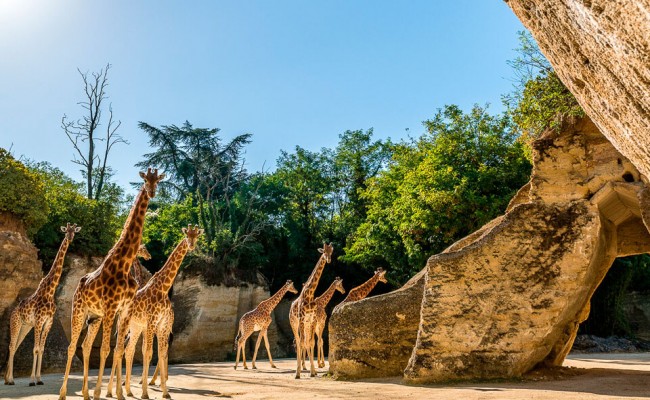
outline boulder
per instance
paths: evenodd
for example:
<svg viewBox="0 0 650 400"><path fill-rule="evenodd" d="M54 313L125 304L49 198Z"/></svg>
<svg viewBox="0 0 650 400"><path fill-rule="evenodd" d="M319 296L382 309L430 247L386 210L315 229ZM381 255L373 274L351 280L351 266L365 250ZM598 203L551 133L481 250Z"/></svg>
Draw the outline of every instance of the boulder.
<svg viewBox="0 0 650 400"><path fill-rule="evenodd" d="M399 291L350 304L333 315L330 324L332 353L330 357L331 370L336 376L353 377L403 375L410 382L517 377L538 365L561 365L575 338L578 325L588 317L590 298L617 256L643 253L650 250L650 235L643 221L640 205L648 194L644 178L634 166L609 143L590 120L585 118L566 123L560 131L549 131L533 145L534 167L530 182L513 198L505 214L431 258L422 274L423 286L419 308L413 304L418 295L400 297L400 291L416 291L413 281ZM396 321L387 321L396 309L418 309L408 316L413 319L401 329L396 329ZM393 343L399 343L398 347L408 347L416 330L416 339L405 369L396 368L406 360L405 351L396 352ZM379 360L390 360L390 366L377 366ZM370 332L382 333L384 343Z"/></svg>

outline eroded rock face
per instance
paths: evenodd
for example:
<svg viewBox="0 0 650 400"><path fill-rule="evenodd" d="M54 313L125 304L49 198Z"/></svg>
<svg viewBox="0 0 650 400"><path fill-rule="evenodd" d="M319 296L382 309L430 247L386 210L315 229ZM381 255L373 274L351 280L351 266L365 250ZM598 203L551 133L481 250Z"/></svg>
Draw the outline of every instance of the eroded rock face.
<svg viewBox="0 0 650 400"><path fill-rule="evenodd" d="M576 97L580 104L602 132L624 156L628 158L645 177L650 175L650 81L650 0L504 0L529 30L563 82Z"/></svg>
<svg viewBox="0 0 650 400"><path fill-rule="evenodd" d="M331 371L335 372L338 378L364 378L401 375L406 367L416 341L424 281L424 272L413 277L406 285L400 289L384 295L371 297L355 302L346 303L335 309L330 320L328 329L330 337L329 359Z"/></svg>
<svg viewBox="0 0 650 400"><path fill-rule="evenodd" d="M413 304L399 298L399 291L372 298L373 308L362 302L349 304L344 313L334 313L330 324L333 350L330 360L332 373L346 377L383 376L400 374L400 368L375 368L375 360L395 360L394 365L405 364L406 356L395 357L393 342L403 347L417 331L416 341L403 374L409 381L418 382L519 376L539 364L560 365L571 347L579 324L588 317L590 298L617 256L650 251L650 236L643 222L640 204L649 194L638 170L605 139L587 118L565 125L561 132L548 132L534 145L534 168L531 180L512 200L505 214L430 259L424 271L422 302L414 316L418 319L399 329L379 318L388 318L396 305L404 310ZM371 334L379 322L380 332L386 336L383 343ZM373 314L371 321L364 316ZM354 350L369 348L367 352Z"/></svg>

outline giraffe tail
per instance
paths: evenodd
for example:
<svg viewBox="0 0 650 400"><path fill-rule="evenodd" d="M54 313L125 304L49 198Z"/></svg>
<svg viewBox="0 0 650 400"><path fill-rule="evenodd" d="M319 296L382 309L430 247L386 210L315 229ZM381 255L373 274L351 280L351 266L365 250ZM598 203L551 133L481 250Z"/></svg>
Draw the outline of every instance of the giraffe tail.
<svg viewBox="0 0 650 400"><path fill-rule="evenodd" d="M232 348L236 351L238 348L238 343L242 333L241 324L238 329L238 332L235 339L234 344L234 348Z"/></svg>

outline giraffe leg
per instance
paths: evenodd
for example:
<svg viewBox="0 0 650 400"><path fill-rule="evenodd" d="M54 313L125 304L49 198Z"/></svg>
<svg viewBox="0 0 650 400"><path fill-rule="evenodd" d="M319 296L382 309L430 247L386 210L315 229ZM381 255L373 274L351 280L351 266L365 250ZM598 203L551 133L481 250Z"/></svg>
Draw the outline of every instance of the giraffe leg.
<svg viewBox="0 0 650 400"><path fill-rule="evenodd" d="M90 354L92 349L92 345L101 325L102 321L101 319L96 319L89 323L87 331L86 336L82 344L83 359L84 369L84 375L82 387L82 394L85 400L89 400L90 398L88 391L88 384L89 362Z"/></svg>
<svg viewBox="0 0 650 400"><path fill-rule="evenodd" d="M272 368L276 368L276 367L273 362L272 358L269 344L267 334L267 330L266 328L263 332L263 335L265 344L265 348L266 348L270 363Z"/></svg>
<svg viewBox="0 0 650 400"><path fill-rule="evenodd" d="M295 379L300 379L301 369L301 355L302 349L299 331L299 327L293 326L297 324L291 324L292 330L294 334L295 342L296 355L297 359L297 363Z"/></svg>
<svg viewBox="0 0 650 400"><path fill-rule="evenodd" d="M110 341L115 313L108 312L101 321L102 325L102 343L100 353L100 362L98 376L93 396L94 400L99 400L100 398L105 363L106 359L110 352ZM116 390L117 394L122 389L119 381L120 373L118 369L117 374L118 380Z"/></svg>
<svg viewBox="0 0 650 400"><path fill-rule="evenodd" d="M309 354L310 362L310 376L312 377L316 376L316 374L313 357L314 353L314 339L313 324L310 328L310 332L307 336L307 350Z"/></svg>
<svg viewBox="0 0 650 400"><path fill-rule="evenodd" d="M112 390L114 379L115 374L117 366L117 361L116 357L113 357L113 361L109 378L106 395L107 399L112 397ZM120 323L122 319L120 314L117 319L117 324L116 322L118 333L120 328Z"/></svg>
<svg viewBox="0 0 650 400"><path fill-rule="evenodd" d="M154 332L152 327L147 327L144 336L142 348L143 352L143 362L142 385L142 392L141 399L149 399L148 393L148 389L147 384L148 384L147 377L150 363L152 355L153 341Z"/></svg>
<svg viewBox="0 0 650 400"><path fill-rule="evenodd" d="M259 347L261 342L262 337L262 333L260 330L260 332L257 339L254 352L252 359L252 369L257 369L255 365L255 363Z"/></svg>
<svg viewBox="0 0 650 400"><path fill-rule="evenodd" d="M166 381L166 365L168 354L168 342L166 338L169 336L164 333L166 332L162 332L157 335L158 339L158 366L160 369L160 378L161 380L160 385L162 392L162 397L168 399L172 398L171 397L168 392Z"/></svg>
<svg viewBox="0 0 650 400"><path fill-rule="evenodd" d="M149 383L149 385L155 385L156 381L157 380L160 368L160 359L157 364L151 379Z"/></svg>
<svg viewBox="0 0 650 400"><path fill-rule="evenodd" d="M71 366L72 360L75 354L77 344L83 325L86 315L86 311L81 311L73 302L73 307L71 321L71 336L70 343L68 347L66 369L63 382L60 391L59 400L65 400L67 392L67 383Z"/></svg>
<svg viewBox="0 0 650 400"><path fill-rule="evenodd" d="M116 396L118 400L123 400L124 396L122 392L122 361L124 353L124 343L129 329L130 319L128 316L123 316L121 319L121 323L122 324L118 323L118 330L117 339L113 355L114 363L115 367L116 383Z"/></svg>
<svg viewBox="0 0 650 400"><path fill-rule="evenodd" d="M5 385L14 385L13 370L13 363L15 352L31 329L31 326L23 323L17 311L11 313L10 326L10 334L9 357L5 374Z"/></svg>
<svg viewBox="0 0 650 400"><path fill-rule="evenodd" d="M44 321L42 319L38 319L34 327L34 337L33 356L33 360L32 373L31 373L29 386L36 386L35 377L38 359L39 343L40 338Z"/></svg>
<svg viewBox="0 0 650 400"><path fill-rule="evenodd" d="M240 351L242 350L241 345L241 338L243 333L243 329L240 322L240 325L238 333L238 334L235 340L236 350L236 363L234 367L235 371L236 370L239 363Z"/></svg>
<svg viewBox="0 0 650 400"><path fill-rule="evenodd" d="M129 337L129 341L127 345L125 353L126 363L126 368L125 389L127 396L133 396L131 389L130 384L132 373L132 369L134 356L138 340L142 332L142 328L138 326L132 326L130 330Z"/></svg>
<svg viewBox="0 0 650 400"><path fill-rule="evenodd" d="M317 358L318 362L318 367L320 368L324 368L325 366L324 354L323 343L323 338L324 324L322 325L319 324L316 329L316 334L318 337L318 345L317 343L318 354Z"/></svg>
<svg viewBox="0 0 650 400"><path fill-rule="evenodd" d="M49 317L45 322L41 334L39 341L39 355L36 374L36 385L43 385L41 378L42 360L45 347L46 340L53 323L53 317Z"/></svg>

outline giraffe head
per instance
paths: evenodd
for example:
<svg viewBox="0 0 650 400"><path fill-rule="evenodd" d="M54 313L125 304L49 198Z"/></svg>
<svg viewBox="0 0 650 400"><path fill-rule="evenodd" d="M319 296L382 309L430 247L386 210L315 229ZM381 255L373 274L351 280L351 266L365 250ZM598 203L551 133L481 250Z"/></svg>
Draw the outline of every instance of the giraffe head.
<svg viewBox="0 0 650 400"><path fill-rule="evenodd" d="M324 243L323 244L323 248L319 248L318 251L324 255L326 263L330 263L331 261L331 257L334 249L331 243L330 244Z"/></svg>
<svg viewBox="0 0 650 400"><path fill-rule="evenodd" d="M285 287L287 287L287 291L293 293L293 294L297 294L298 292L294 286L292 280L287 280L286 284L285 282Z"/></svg>
<svg viewBox="0 0 650 400"><path fill-rule="evenodd" d="M378 276L378 280L384 283L387 283L387 280L385 276L386 272L383 268L379 267L375 272L375 276L376 274Z"/></svg>
<svg viewBox="0 0 650 400"><path fill-rule="evenodd" d="M343 294L346 292L343 286L343 279L339 277L336 277L335 280L335 289L339 291L339 292Z"/></svg>
<svg viewBox="0 0 650 400"><path fill-rule="evenodd" d="M136 255L137 257L142 258L145 260L150 260L151 258L151 256L144 244L141 244Z"/></svg>
<svg viewBox="0 0 650 400"><path fill-rule="evenodd" d="M74 224L67 223L66 226L62 226L60 227L61 231L65 233L66 240L67 239L70 243L73 239L75 234L81 230L81 227Z"/></svg>
<svg viewBox="0 0 650 400"><path fill-rule="evenodd" d="M199 236L203 234L204 230L199 228L198 225L191 226L189 223L187 228L181 228L186 237L185 240L187 244L190 251L194 250L197 241Z"/></svg>
<svg viewBox="0 0 650 400"><path fill-rule="evenodd" d="M140 175L144 181L144 187L147 194L149 198L154 198L157 186L160 181L166 177L164 173L159 175L157 169L152 170L151 168L148 168L147 172L139 172Z"/></svg>

